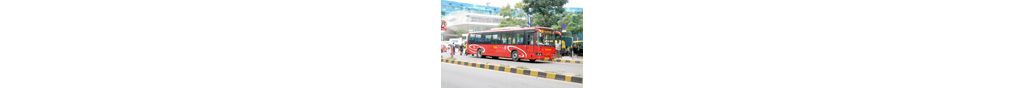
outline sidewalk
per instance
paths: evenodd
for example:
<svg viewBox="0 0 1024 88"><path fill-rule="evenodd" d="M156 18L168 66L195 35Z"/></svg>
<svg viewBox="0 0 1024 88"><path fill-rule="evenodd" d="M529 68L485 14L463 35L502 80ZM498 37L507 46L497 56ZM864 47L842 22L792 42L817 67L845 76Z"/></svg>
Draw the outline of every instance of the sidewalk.
<svg viewBox="0 0 1024 88"><path fill-rule="evenodd" d="M582 61L583 56L563 56L556 59L569 60L573 60Z"/></svg>
<svg viewBox="0 0 1024 88"><path fill-rule="evenodd" d="M544 61L556 62L565 63L569 63L582 64L583 60L582 61L582 56L564 56L556 58L550 60L546 60Z"/></svg>

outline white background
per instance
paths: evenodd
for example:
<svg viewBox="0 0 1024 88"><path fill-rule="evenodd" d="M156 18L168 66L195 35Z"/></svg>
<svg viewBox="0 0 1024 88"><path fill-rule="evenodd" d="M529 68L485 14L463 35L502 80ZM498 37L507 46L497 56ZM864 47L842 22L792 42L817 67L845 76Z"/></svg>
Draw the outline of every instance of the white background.
<svg viewBox="0 0 1024 88"><path fill-rule="evenodd" d="M107 0L92 1L56 0L8 1L0 1L0 88L422 88L439 87L438 44L440 2L431 0L385 1L290 0L272 1L234 0L185 0L163 1ZM708 1L681 1L594 0L585 2L587 54L585 87L590 88L943 88L1021 88L1024 80L1021 63L1024 16L1022 3L1011 0L867 0L845 1L795 0L773 1L754 0Z"/></svg>

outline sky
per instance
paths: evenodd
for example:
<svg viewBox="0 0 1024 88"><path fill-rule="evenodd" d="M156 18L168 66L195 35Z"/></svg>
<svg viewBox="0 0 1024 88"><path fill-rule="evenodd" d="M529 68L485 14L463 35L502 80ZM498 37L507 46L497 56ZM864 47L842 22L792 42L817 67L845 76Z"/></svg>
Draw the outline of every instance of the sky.
<svg viewBox="0 0 1024 88"><path fill-rule="evenodd" d="M488 5L496 7L501 7L507 5L511 5L518 2L521 2L521 0L448 0L451 1L461 2L479 5ZM564 7L583 8L581 3L579 3L583 0L568 0L568 4L567 2L563 7Z"/></svg>

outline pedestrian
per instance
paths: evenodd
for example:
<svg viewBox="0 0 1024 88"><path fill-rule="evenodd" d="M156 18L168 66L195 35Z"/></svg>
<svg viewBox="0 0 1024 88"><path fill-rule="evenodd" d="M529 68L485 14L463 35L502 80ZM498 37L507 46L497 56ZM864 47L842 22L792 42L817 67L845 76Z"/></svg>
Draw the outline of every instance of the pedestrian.
<svg viewBox="0 0 1024 88"><path fill-rule="evenodd" d="M579 56L579 51L578 53L579 46L574 45L574 46L571 47L569 51L571 52L571 57L576 58L574 57Z"/></svg>
<svg viewBox="0 0 1024 88"><path fill-rule="evenodd" d="M465 53L465 49L464 45L460 45L458 46L460 53L460 55L463 55L464 57Z"/></svg>
<svg viewBox="0 0 1024 88"><path fill-rule="evenodd" d="M454 57L455 53L455 49L454 45L450 45L453 47L449 49L451 50L449 51L451 51L449 55L453 57Z"/></svg>
<svg viewBox="0 0 1024 88"><path fill-rule="evenodd" d="M444 57L444 53L446 53L447 47L444 45L442 45L441 48L441 53L442 51L441 55L442 59Z"/></svg>

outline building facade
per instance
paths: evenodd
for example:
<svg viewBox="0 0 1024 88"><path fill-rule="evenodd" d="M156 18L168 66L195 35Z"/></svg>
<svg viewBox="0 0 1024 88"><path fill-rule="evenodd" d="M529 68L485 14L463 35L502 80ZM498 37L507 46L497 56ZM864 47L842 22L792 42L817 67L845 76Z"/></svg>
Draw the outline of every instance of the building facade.
<svg viewBox="0 0 1024 88"><path fill-rule="evenodd" d="M496 27L502 20L504 18L498 15L500 11L501 7L497 7L481 5L478 5L460 2L444 0L441 0L442 4L441 8L442 20L448 21L448 29L463 30L476 31L481 30L485 30ZM581 13L583 8L565 8L567 12Z"/></svg>
<svg viewBox="0 0 1024 88"><path fill-rule="evenodd" d="M447 27L445 27L449 30L470 31L468 32L477 31L488 30L496 27L500 24L504 17L497 15L501 12L501 7L497 7L481 5L478 5L460 2L444 0L442 0L441 7L442 20L446 21ZM565 12L582 13L582 8L566 8ZM458 37L460 35L445 35L445 39L446 38Z"/></svg>

